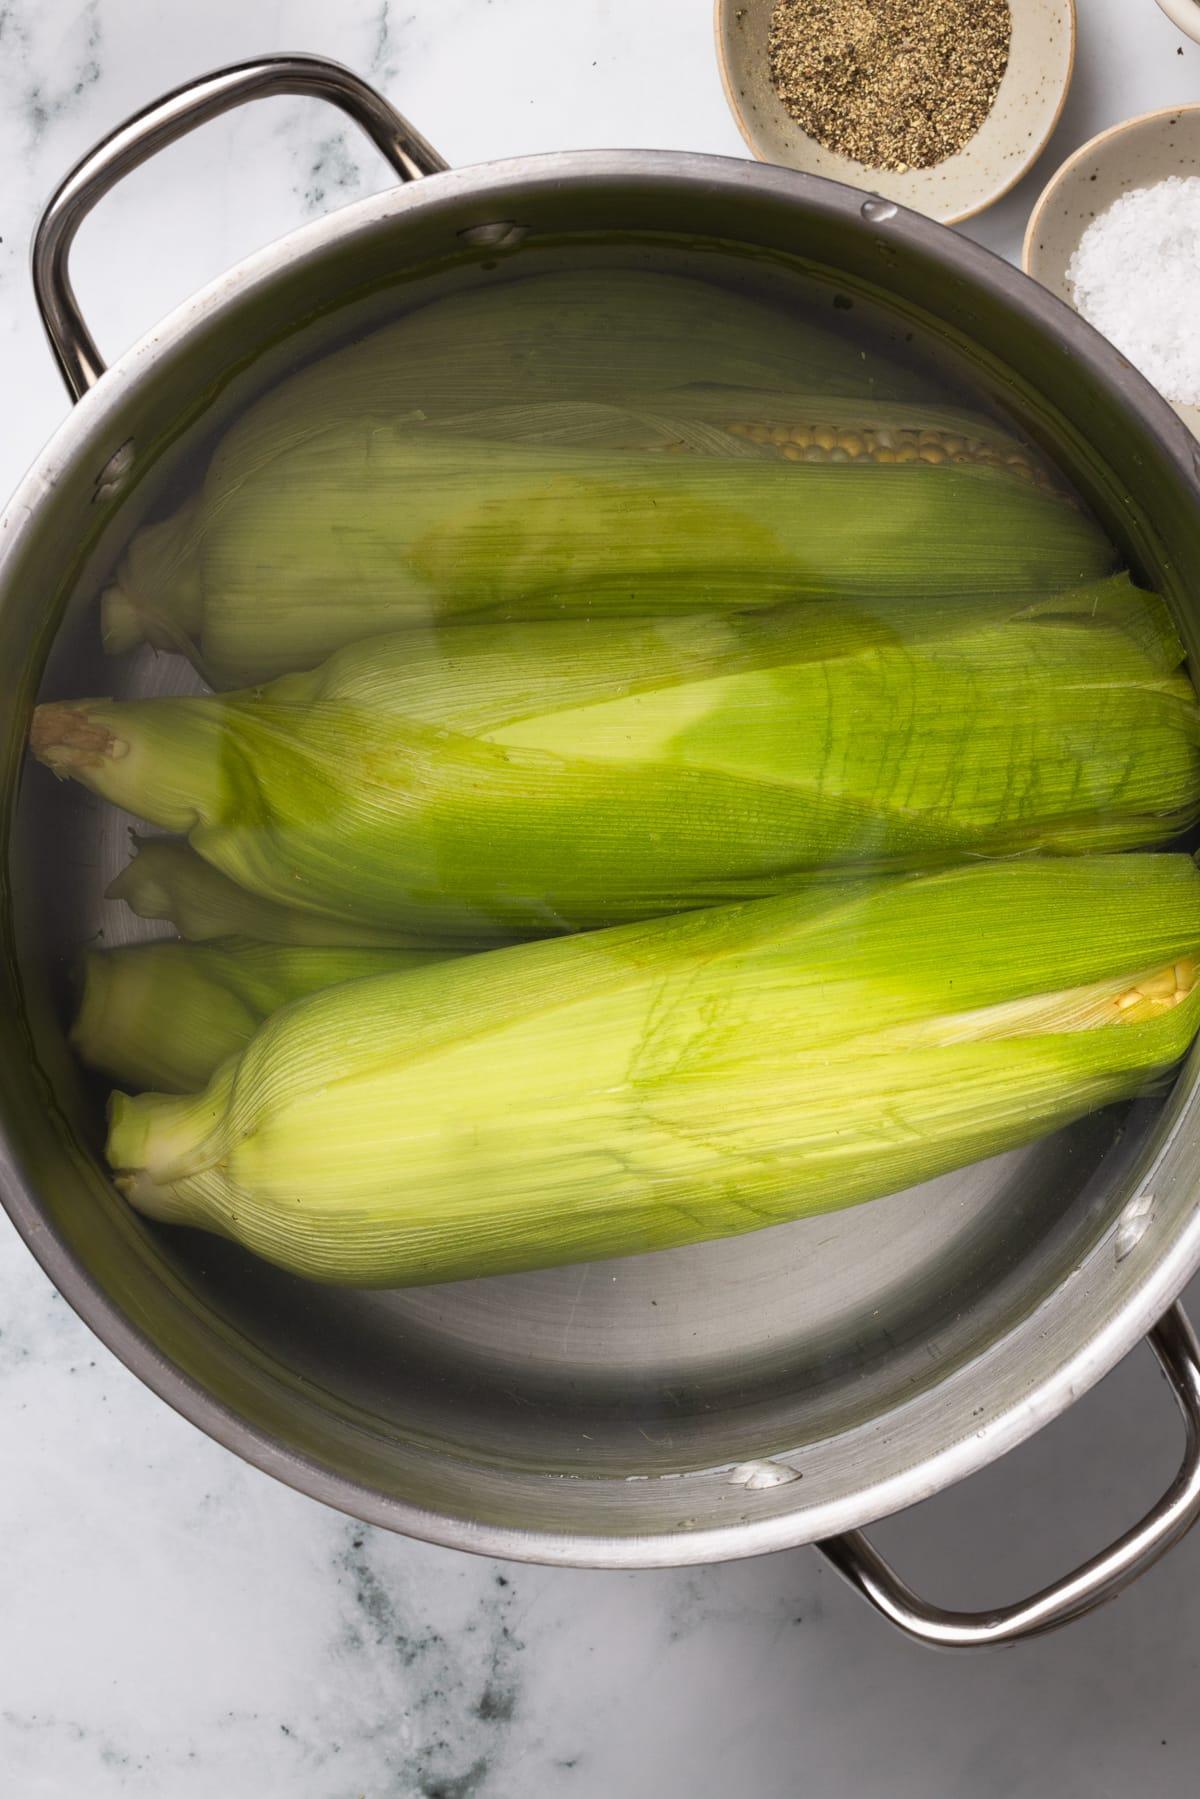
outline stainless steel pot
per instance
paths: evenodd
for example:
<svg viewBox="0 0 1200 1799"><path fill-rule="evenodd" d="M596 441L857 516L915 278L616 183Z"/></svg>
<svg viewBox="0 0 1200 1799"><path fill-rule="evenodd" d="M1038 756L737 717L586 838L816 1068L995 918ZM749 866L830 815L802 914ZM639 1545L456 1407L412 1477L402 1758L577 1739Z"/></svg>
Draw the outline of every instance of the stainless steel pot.
<svg viewBox="0 0 1200 1799"><path fill-rule="evenodd" d="M1007 1641L1066 1622L1118 1590L1188 1529L1200 1510L1200 1350L1174 1299L1200 1261L1196 1056L1168 1099L1076 1130L874 1207L688 1251L417 1292L354 1294L299 1283L209 1239L153 1231L119 1202L98 1160L96 1107L65 1052L55 984L64 956L101 918L105 864L117 854L112 820L81 791L54 802L22 759L29 704L52 657L58 694L112 684L95 653L95 619L78 605L166 449L211 400L276 353L298 323L370 304L371 295L434 269L449 283L543 243L660 236L803 257L849 284L887 285L894 307L932 321L1051 418L1076 478L1142 568L1168 592L1197 650L1200 609L1185 576L1200 565L1200 489L1194 443L1167 406L1080 320L1021 275L945 229L831 183L737 161L666 153L572 153L450 172L415 130L343 68L290 56L216 73L148 108L83 159L50 203L35 241L34 280L52 346L77 405L18 492L0 528L0 664L8 687L0 759L6 845L0 1011L5 1051L0 1172L7 1211L48 1274L99 1336L162 1397L227 1446L294 1486L366 1520L457 1548L574 1565L638 1567L727 1558L811 1543L900 1627L929 1642L963 1646ZM158 148L242 101L283 92L322 96L366 131L406 184L310 225L241 265L175 313L107 371L74 301L67 268L73 232L99 196ZM1151 1515L1106 1553L1034 1599L976 1618L921 1603L876 1556L858 1528L973 1472L1063 1410L1148 1332L1185 1417L1188 1444L1179 1477ZM130 677L141 692L175 677L173 659L144 661Z"/></svg>

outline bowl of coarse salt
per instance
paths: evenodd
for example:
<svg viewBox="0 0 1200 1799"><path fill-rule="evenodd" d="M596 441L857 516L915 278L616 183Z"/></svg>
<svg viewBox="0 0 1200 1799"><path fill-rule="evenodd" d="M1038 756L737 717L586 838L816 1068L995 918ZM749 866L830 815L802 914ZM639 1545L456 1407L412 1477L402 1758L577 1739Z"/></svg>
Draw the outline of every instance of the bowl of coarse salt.
<svg viewBox="0 0 1200 1799"><path fill-rule="evenodd" d="M1162 392L1193 431L1200 435L1200 314L1195 301L1200 270L1200 104L1168 109L1134 118L1095 137L1064 163L1043 192L1030 219L1022 254L1025 271L1074 307Z"/></svg>

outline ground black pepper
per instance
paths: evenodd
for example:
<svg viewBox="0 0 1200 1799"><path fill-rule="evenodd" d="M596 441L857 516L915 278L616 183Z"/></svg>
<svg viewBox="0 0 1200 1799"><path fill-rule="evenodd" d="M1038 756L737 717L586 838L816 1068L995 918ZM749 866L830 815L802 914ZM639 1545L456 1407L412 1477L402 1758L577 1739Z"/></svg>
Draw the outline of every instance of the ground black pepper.
<svg viewBox="0 0 1200 1799"><path fill-rule="evenodd" d="M1011 33L1010 0L777 0L771 23L769 46L771 78L784 105L808 134L825 146L874 168L897 171L934 166L960 150L978 130L990 111L1008 62Z"/></svg>

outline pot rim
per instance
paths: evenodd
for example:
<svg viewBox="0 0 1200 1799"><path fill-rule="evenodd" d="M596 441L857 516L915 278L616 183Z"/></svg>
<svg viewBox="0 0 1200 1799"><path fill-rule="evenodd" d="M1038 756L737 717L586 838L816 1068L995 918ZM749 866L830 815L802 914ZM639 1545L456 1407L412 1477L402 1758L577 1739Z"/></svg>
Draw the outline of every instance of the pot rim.
<svg viewBox="0 0 1200 1799"><path fill-rule="evenodd" d="M1048 1369L1032 1386L1001 1402L970 1431L838 1500L804 1507L797 1481L795 1506L784 1513L713 1528L628 1535L494 1526L420 1507L337 1473L316 1458L292 1450L226 1406L160 1351L108 1296L48 1219L20 1172L0 1122L0 1200L46 1275L100 1340L161 1399L219 1443L291 1487L362 1520L445 1547L517 1560L586 1567L645 1568L734 1559L812 1543L889 1515L977 1471L1048 1423L1119 1362L1166 1311L1200 1263L1200 1207L1195 1206L1124 1274L1125 1294L1111 1293L1077 1341L1062 1330L1061 1313L1068 1297L1082 1306L1101 1257L1112 1258L1115 1223L1057 1290L972 1364L1020 1357L1022 1345L1049 1337L1055 1345ZM730 157L660 150L585 150L520 157L454 169L364 198L295 230L235 265L168 314L123 354L77 404L36 459L0 519L0 604L7 575L38 510L66 467L97 452L108 427L149 365L298 261L319 259L333 244L383 229L412 214L479 198L482 222L492 222L505 197L543 187L606 181L767 196L809 214L862 225L863 194L828 179ZM1200 481L1190 436L1165 400L1079 315L1008 262L947 228L901 207L887 227L962 283L989 286L1015 315L1059 344L1139 417L1200 502ZM1129 1199L1143 1197L1200 1117L1194 1084L1158 1144L1154 1162ZM887 1436L888 1417L874 1427Z"/></svg>

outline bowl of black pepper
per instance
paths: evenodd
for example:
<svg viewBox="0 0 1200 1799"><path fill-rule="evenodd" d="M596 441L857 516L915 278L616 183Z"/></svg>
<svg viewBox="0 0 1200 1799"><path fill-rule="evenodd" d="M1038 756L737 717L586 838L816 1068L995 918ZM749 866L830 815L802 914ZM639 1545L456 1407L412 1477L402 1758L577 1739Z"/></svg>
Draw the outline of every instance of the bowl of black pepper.
<svg viewBox="0 0 1200 1799"><path fill-rule="evenodd" d="M716 43L725 93L739 128L756 158L852 184L949 224L979 213L1011 188L1041 153L1059 118L1072 76L1076 35L1075 0L716 0Z"/></svg>

